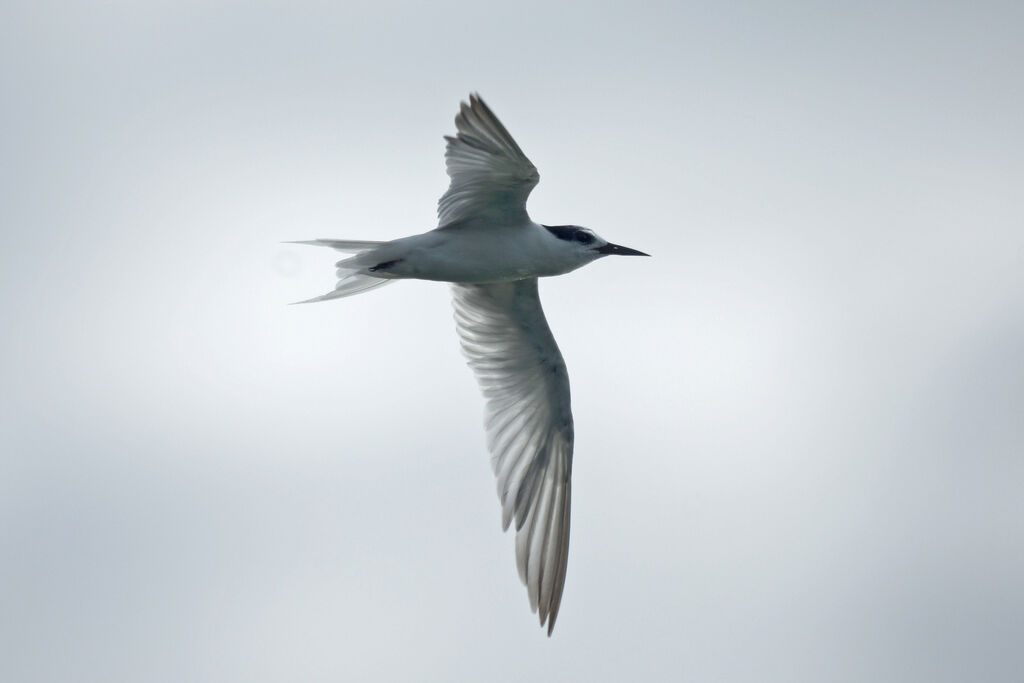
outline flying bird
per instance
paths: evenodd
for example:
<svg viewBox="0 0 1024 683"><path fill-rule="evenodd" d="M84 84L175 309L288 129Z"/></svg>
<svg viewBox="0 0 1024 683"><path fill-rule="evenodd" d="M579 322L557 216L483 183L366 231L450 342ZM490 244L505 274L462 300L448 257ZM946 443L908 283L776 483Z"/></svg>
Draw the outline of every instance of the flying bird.
<svg viewBox="0 0 1024 683"><path fill-rule="evenodd" d="M451 183L439 201L437 229L387 242L323 239L296 242L328 247L353 255L336 263L338 282L333 291L299 304L348 297L404 278L451 282L457 330L463 351L485 396L487 441L501 504L504 531L514 522L518 574L527 588L530 605L550 637L561 603L567 565L574 430L566 366L545 318L538 295L538 278L566 274L607 255L647 255L642 252L610 243L588 229L571 225L547 226L532 221L526 210L527 197L539 181L538 171L500 121L477 94L462 103L455 119L457 135L446 137L446 167Z"/></svg>

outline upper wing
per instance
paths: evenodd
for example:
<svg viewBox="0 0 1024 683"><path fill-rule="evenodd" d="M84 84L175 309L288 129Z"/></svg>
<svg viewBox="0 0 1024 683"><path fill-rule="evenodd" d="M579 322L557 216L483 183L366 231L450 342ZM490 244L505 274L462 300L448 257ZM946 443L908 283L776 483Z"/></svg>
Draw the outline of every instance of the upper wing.
<svg viewBox="0 0 1024 683"><path fill-rule="evenodd" d="M439 201L438 212L441 227L472 217L483 217L491 219L517 222L526 220L525 204L529 194L539 181L537 169L524 154L507 130L478 95L471 95L469 104L463 103L455 121L458 132L455 137L447 136L446 161L447 172L451 179L449 188Z"/></svg>
<svg viewBox="0 0 1024 683"><path fill-rule="evenodd" d="M550 636L559 608L566 572L569 535L573 424L566 366L548 326L539 301L537 278L504 283L453 285L455 317L463 350L485 395L487 436L503 511L504 529L515 519L517 563L520 577L527 586L532 611L538 611L541 625L547 621Z"/></svg>

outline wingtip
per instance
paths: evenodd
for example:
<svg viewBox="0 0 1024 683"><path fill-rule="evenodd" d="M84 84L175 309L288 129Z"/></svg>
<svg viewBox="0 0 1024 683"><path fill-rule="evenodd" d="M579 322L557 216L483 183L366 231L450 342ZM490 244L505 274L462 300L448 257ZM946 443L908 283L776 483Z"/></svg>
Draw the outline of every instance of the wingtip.
<svg viewBox="0 0 1024 683"><path fill-rule="evenodd" d="M541 622L541 626L544 627L545 625L545 619L546 621L546 626L547 636L550 638L553 632L554 627L555 623L555 619L556 615L552 613L543 614L546 619L542 618Z"/></svg>
<svg viewBox="0 0 1024 683"><path fill-rule="evenodd" d="M469 109L474 112L478 112L482 110L490 112L489 108L478 91L472 91L469 96Z"/></svg>

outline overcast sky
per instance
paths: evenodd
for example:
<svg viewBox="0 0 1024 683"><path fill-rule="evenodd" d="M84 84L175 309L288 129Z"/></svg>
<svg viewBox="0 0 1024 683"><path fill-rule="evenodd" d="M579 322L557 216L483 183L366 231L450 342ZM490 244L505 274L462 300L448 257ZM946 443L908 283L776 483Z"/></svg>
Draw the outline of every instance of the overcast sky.
<svg viewBox="0 0 1024 683"><path fill-rule="evenodd" d="M0 680L13 682L434 681L1019 681L1024 667L1024 133L1024 4L1016 2L756 3L464 3L119 1L99 3L17 2L0 9L0 316ZM482 427L483 402L459 352L446 285L409 281L339 302L287 307L332 288L334 253L280 242L319 237L385 240L434 228L436 201L445 188L442 137L469 91L480 91L542 173L528 208L538 222L579 224L655 258L603 260L569 276L541 281L543 303L570 370L577 432L569 571L553 638L540 630L515 571L512 535L503 533Z"/></svg>

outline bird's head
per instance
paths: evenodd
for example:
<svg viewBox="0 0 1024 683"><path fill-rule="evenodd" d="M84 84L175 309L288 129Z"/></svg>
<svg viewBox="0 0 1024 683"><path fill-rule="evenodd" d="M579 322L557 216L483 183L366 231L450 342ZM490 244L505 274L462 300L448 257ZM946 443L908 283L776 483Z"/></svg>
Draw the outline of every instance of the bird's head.
<svg viewBox="0 0 1024 683"><path fill-rule="evenodd" d="M579 261L579 265L583 265L599 258L610 255L635 256L649 256L649 254L630 248L614 244L598 236L591 230L578 226L545 226L544 227L555 237L565 243L566 247Z"/></svg>

